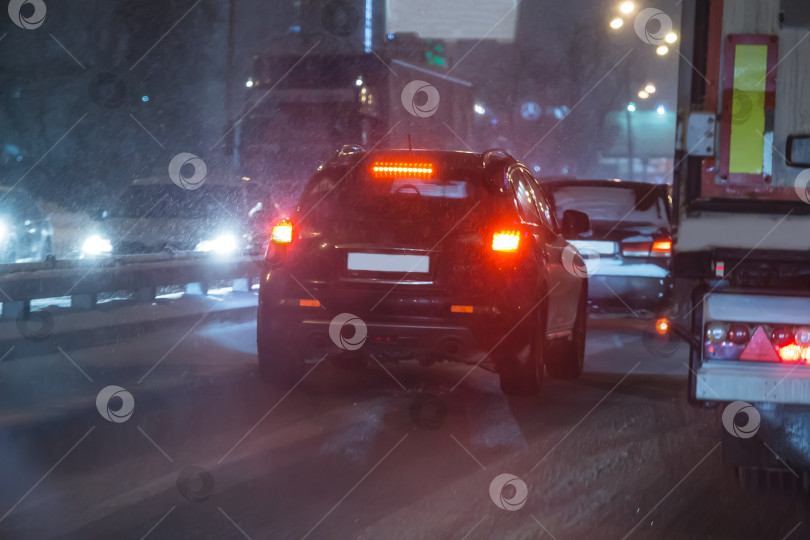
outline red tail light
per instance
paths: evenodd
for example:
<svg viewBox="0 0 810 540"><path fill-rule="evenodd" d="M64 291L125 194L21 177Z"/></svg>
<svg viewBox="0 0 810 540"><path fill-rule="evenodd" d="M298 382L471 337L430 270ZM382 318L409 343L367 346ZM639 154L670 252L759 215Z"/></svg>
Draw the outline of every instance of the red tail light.
<svg viewBox="0 0 810 540"><path fill-rule="evenodd" d="M787 363L803 363L804 360L807 353L803 348L795 344L790 344L776 348L782 362Z"/></svg>
<svg viewBox="0 0 810 540"><path fill-rule="evenodd" d="M272 242L279 244L291 244L293 228L291 222L285 219L276 224L272 229L271 236Z"/></svg>
<svg viewBox="0 0 810 540"><path fill-rule="evenodd" d="M637 257L667 257L671 255L672 245L672 240L665 238L657 239L651 242L631 242L622 244L622 253L624 256Z"/></svg>
<svg viewBox="0 0 810 540"><path fill-rule="evenodd" d="M518 248L520 236L517 231L498 231L493 234L492 243L492 250L499 252L515 252Z"/></svg>
<svg viewBox="0 0 810 540"><path fill-rule="evenodd" d="M655 256L670 256L672 248L672 244L671 240L657 240L653 242L651 250L651 254Z"/></svg>

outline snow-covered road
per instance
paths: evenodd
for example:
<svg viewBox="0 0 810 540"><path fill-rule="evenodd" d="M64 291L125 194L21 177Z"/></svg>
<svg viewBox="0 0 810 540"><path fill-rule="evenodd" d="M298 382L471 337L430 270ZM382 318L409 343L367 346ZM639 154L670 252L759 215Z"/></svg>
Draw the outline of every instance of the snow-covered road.
<svg viewBox="0 0 810 540"><path fill-rule="evenodd" d="M591 324L585 375L576 382L547 381L539 398L508 399L499 392L496 375L478 369L451 391L467 370L465 366L393 367L387 372L318 364L301 384L290 391L263 385L255 367L255 322L167 327L126 342L0 363L0 538L575 538L784 538L807 538L810 534L804 508L795 496L772 494L756 498L742 491L720 457L718 411L692 408L685 403L686 345L653 355L640 336L617 325ZM97 408L98 392L112 384L132 395L133 414L119 423L105 419L106 407ZM518 510L501 509L490 496L490 484L503 472L517 476L503 492L509 499L526 484L525 502Z"/></svg>

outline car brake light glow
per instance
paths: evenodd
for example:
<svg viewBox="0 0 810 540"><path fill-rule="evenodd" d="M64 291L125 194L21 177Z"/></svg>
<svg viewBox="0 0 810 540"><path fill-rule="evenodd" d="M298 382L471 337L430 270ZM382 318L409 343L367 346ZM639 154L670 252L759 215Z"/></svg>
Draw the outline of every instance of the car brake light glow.
<svg viewBox="0 0 810 540"><path fill-rule="evenodd" d="M656 321L655 326L656 332L660 335L665 335L669 328L669 321L665 318L661 318Z"/></svg>
<svg viewBox="0 0 810 540"><path fill-rule="evenodd" d="M657 240L653 242L651 252L653 254L667 256L671 254L672 244L671 240Z"/></svg>
<svg viewBox="0 0 810 540"><path fill-rule="evenodd" d="M672 243L671 239L658 239L651 242L628 242L622 244L622 253L624 256L639 257L667 257L671 255Z"/></svg>
<svg viewBox="0 0 810 540"><path fill-rule="evenodd" d="M474 308L472 307L474 306L464 305L451 305L451 312L458 313L473 313Z"/></svg>
<svg viewBox="0 0 810 540"><path fill-rule="evenodd" d="M433 173L433 164L428 162L375 162L372 167L373 176L380 178L400 177L419 178L431 178Z"/></svg>
<svg viewBox="0 0 810 540"><path fill-rule="evenodd" d="M492 246L493 251L504 252L513 252L517 250L519 242L519 233L514 231L505 231L503 232L498 232L493 235Z"/></svg>
<svg viewBox="0 0 810 540"><path fill-rule="evenodd" d="M275 225L272 230L271 239L274 243L283 244L291 243L292 239L292 225L290 221L285 219Z"/></svg>
<svg viewBox="0 0 810 540"><path fill-rule="evenodd" d="M320 303L318 300L314 299L299 299L299 306L304 307L320 307Z"/></svg>

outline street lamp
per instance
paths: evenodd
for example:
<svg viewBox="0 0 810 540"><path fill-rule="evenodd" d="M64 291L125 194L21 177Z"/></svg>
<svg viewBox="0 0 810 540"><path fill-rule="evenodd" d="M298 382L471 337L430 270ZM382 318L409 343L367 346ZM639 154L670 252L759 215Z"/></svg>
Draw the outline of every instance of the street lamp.
<svg viewBox="0 0 810 540"><path fill-rule="evenodd" d="M617 17L610 21L610 27L615 30L617 30L623 26L624 22L622 19Z"/></svg>
<svg viewBox="0 0 810 540"><path fill-rule="evenodd" d="M664 106L663 105L659 105L656 110L659 115L664 115L666 112L666 110Z"/></svg>
<svg viewBox="0 0 810 540"><path fill-rule="evenodd" d="M667 43L672 44L676 42L678 38L677 34L674 33L674 32L670 32L665 35L664 39Z"/></svg>
<svg viewBox="0 0 810 540"><path fill-rule="evenodd" d="M652 94L656 92L656 87L651 83L650 83L645 86L644 91L645 91L649 94Z"/></svg>
<svg viewBox="0 0 810 540"><path fill-rule="evenodd" d="M628 180L632 182L635 178L634 171L634 152L632 130L632 113L636 111L636 104L633 102L629 102L626 108L627 132L628 154Z"/></svg>
<svg viewBox="0 0 810 540"><path fill-rule="evenodd" d="M650 97L650 95L647 91L643 90L642 90L638 92L638 97L641 99L646 99Z"/></svg>
<svg viewBox="0 0 810 540"><path fill-rule="evenodd" d="M620 12L624 14L628 14L632 13L635 9L635 4L631 1L625 1L620 4L619 8Z"/></svg>
<svg viewBox="0 0 810 540"><path fill-rule="evenodd" d="M665 45L661 45L656 49L656 53L660 56L664 56L665 55L669 52L669 48Z"/></svg>

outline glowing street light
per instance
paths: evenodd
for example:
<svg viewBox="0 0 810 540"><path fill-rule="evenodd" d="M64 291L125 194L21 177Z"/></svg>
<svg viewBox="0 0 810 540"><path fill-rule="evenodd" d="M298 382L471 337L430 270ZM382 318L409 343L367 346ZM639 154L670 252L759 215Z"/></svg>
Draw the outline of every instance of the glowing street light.
<svg viewBox="0 0 810 540"><path fill-rule="evenodd" d="M664 115L666 112L666 110L664 106L663 105L659 105L656 110L656 112L660 115Z"/></svg>
<svg viewBox="0 0 810 540"><path fill-rule="evenodd" d="M632 13L635 9L635 4L631 1L625 1L620 4L619 8L620 12L624 14L628 14Z"/></svg>
<svg viewBox="0 0 810 540"><path fill-rule="evenodd" d="M624 25L624 21L620 18L617 17L610 21L610 27L615 30L619 29L620 28Z"/></svg>
<svg viewBox="0 0 810 540"><path fill-rule="evenodd" d="M652 84L650 83L645 86L644 91L645 91L649 94L652 94L656 92L656 87Z"/></svg>
<svg viewBox="0 0 810 540"><path fill-rule="evenodd" d="M636 110L636 104L632 102L630 102L627 106L627 111L630 112L635 112Z"/></svg>
<svg viewBox="0 0 810 540"><path fill-rule="evenodd" d="M676 42L678 38L677 34L674 33L674 32L670 32L665 35L664 39L667 43L672 44Z"/></svg>
<svg viewBox="0 0 810 540"><path fill-rule="evenodd" d="M656 53L660 56L664 56L665 55L669 52L669 48L665 45L661 45L656 49Z"/></svg>
<svg viewBox="0 0 810 540"><path fill-rule="evenodd" d="M486 112L485 108L481 105L476 103L475 105L474 103L474 112L480 115L482 115L486 113Z"/></svg>
<svg viewBox="0 0 810 540"><path fill-rule="evenodd" d="M638 97L642 99L646 99L650 97L650 94L644 90L640 90L638 94Z"/></svg>

